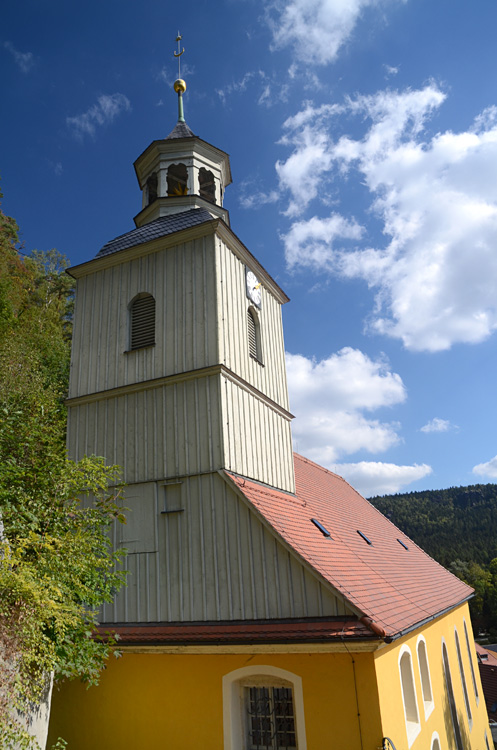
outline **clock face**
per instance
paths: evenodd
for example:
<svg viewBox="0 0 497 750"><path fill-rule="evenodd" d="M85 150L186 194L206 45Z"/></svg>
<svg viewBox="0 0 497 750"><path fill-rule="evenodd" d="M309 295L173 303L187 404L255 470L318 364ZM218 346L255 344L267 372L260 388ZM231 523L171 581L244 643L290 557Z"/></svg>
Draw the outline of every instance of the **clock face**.
<svg viewBox="0 0 497 750"><path fill-rule="evenodd" d="M246 270L246 292L249 299L259 308L261 307L261 284L253 272L247 269Z"/></svg>

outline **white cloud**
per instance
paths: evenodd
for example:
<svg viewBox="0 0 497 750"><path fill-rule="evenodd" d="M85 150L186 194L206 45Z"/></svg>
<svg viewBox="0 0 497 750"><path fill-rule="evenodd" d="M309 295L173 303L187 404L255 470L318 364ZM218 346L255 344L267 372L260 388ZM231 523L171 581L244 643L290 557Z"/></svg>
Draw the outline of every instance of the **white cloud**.
<svg viewBox="0 0 497 750"><path fill-rule="evenodd" d="M233 80L225 85L220 89L215 89L224 106L229 104L231 98L237 94L243 93L252 85L257 85L258 89L257 104L267 107L271 107L276 101L287 101L289 88L288 84L284 84L277 78L268 76L264 71L260 69L256 71L248 71L239 80Z"/></svg>
<svg viewBox="0 0 497 750"><path fill-rule="evenodd" d="M457 429L450 422L450 421L435 417L426 424L420 428L420 431L426 433L433 433L446 432L452 429Z"/></svg>
<svg viewBox="0 0 497 750"><path fill-rule="evenodd" d="M120 114L131 109L131 105L127 97L119 92L111 95L101 95L98 99L96 104L89 108L86 112L76 116L66 118L66 123L77 137L81 138L87 135L94 136L96 131L97 127L103 126L111 122Z"/></svg>
<svg viewBox="0 0 497 750"><path fill-rule="evenodd" d="M286 353L291 408L296 416L293 426L293 433L297 451L328 467L341 456L363 450L373 453L382 452L399 442L398 425L366 417L363 413L404 402L407 395L400 375L391 372L383 359L373 360L359 350L346 347L319 363L303 356Z"/></svg>
<svg viewBox="0 0 497 750"><path fill-rule="evenodd" d="M325 124L327 119L343 111L340 105L327 105L314 109L311 102L306 102L303 110L296 115L287 119L284 124L285 133L280 142L282 145L294 145L293 153L284 161L278 161L275 165L281 192L290 191L291 200L285 213L290 216L300 215L312 200L317 196L323 181L330 172L333 162L333 145Z"/></svg>
<svg viewBox="0 0 497 750"><path fill-rule="evenodd" d="M333 270L336 264L335 245L337 241L348 240L360 240L364 230L353 219L348 220L338 214L333 214L329 217L321 219L314 217L307 221L296 222L292 225L291 229L284 237L285 253L287 262L292 268L301 265L313 267L317 270L324 269Z"/></svg>
<svg viewBox="0 0 497 750"><path fill-rule="evenodd" d="M474 466L472 470L475 475L482 476L493 480L497 479L497 455L491 459L487 462L482 463Z"/></svg>
<svg viewBox="0 0 497 750"><path fill-rule="evenodd" d="M376 293L376 303L368 324L373 331L402 340L407 349L435 351L449 349L455 342L476 343L485 340L497 327L497 304L495 292L497 281L497 180L497 108L491 107L477 117L471 128L461 133L443 132L426 139L425 128L427 120L442 104L446 95L433 83L417 91L383 91L374 96L359 96L346 102L347 114L361 117L366 126L363 137L354 139L344 134L332 138L331 129L337 130L336 109L322 110L317 124L310 126L311 108L307 102L300 113L286 121L284 141L294 149L286 161L275 164L281 188L291 191L288 212L291 216L323 192L333 179L336 193L340 179L355 171L370 198L370 208L382 222L386 245L381 247L335 248L330 265L330 245L325 236L315 237L316 218L294 224L284 239L289 267L308 266L316 270L326 269L347 278L362 278ZM342 215L343 225L357 226L356 220Z"/></svg>
<svg viewBox="0 0 497 750"><path fill-rule="evenodd" d="M393 494L398 492L408 485L427 476L433 472L428 464L401 465L379 462L364 462L336 464L331 468L336 473L344 477L358 492L367 497L372 497L378 495Z"/></svg>
<svg viewBox="0 0 497 750"><path fill-rule="evenodd" d="M280 197L278 191L272 190L266 193L254 190L252 181L241 183L240 190L241 194L239 200L241 207L247 209L256 209L277 202Z"/></svg>
<svg viewBox="0 0 497 750"><path fill-rule="evenodd" d="M273 36L273 49L288 47L292 49L296 60L307 65L311 64L324 65L334 61L337 57L340 50L350 37L357 22L366 8L382 5L381 0L285 0L274 0L269 6L268 17Z"/></svg>
<svg viewBox="0 0 497 750"><path fill-rule="evenodd" d="M391 65L384 64L385 74L385 78L389 78L389 77L397 75L399 71L399 67L397 66L389 66Z"/></svg>
<svg viewBox="0 0 497 750"><path fill-rule="evenodd" d="M11 42L5 41L3 45L5 49L11 53L16 63L20 69L23 73L27 73L31 70L35 63L35 59L33 53L29 52L23 53L17 50Z"/></svg>

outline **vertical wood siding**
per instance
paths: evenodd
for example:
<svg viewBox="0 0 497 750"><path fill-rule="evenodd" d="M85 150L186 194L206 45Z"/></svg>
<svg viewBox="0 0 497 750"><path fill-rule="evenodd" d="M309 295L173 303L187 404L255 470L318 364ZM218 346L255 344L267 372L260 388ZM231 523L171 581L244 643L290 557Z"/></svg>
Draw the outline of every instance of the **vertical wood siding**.
<svg viewBox="0 0 497 750"><path fill-rule="evenodd" d="M184 512L162 513L161 492L164 488L160 484L150 483L128 488L125 504L131 508L124 533L115 528L114 544L131 549L126 561L129 585L120 592L114 604L104 606L102 622L176 622L345 615L353 613L318 580L305 566L280 543L258 518L218 475L187 478L181 485L181 501ZM155 549L151 550L151 540L155 540ZM144 541L135 543L136 536Z"/></svg>
<svg viewBox="0 0 497 750"><path fill-rule="evenodd" d="M75 315L70 397L79 396L215 364L217 360L217 326L214 313L216 292L215 277L214 236L210 235L88 275L77 281L77 311ZM156 346L129 352L129 305L136 295L144 292L153 295L156 301Z"/></svg>
<svg viewBox="0 0 497 750"><path fill-rule="evenodd" d="M240 387L227 378L223 378L222 389L223 422L224 438L224 467L234 472L291 492L295 491L291 429L289 421L258 398Z"/></svg>
<svg viewBox="0 0 497 750"><path fill-rule="evenodd" d="M121 465L124 470L124 481L129 483L215 470L223 466L219 376L210 376L180 382L70 407L68 417L68 450L71 458L78 460L84 456L93 454L105 456L108 463Z"/></svg>
<svg viewBox="0 0 497 750"><path fill-rule="evenodd" d="M250 356L247 323L247 310L251 303L246 295L245 266L233 252L220 240L216 239L216 255L218 286L218 315L220 322L219 345L220 362L224 364L285 409L289 410L281 310L281 305L265 287L261 286L262 299L261 310L257 310L261 336L262 366Z"/></svg>

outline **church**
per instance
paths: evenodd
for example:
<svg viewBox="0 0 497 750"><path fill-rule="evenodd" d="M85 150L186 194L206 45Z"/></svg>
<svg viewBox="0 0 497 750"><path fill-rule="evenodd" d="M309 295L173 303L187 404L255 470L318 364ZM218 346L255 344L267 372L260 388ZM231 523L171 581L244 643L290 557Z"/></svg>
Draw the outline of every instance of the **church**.
<svg viewBox="0 0 497 750"><path fill-rule="evenodd" d="M234 232L222 200L231 180L229 155L195 135L185 122L183 104L184 81L180 78L173 84L178 97L178 122L166 138L153 141L134 164L143 204L135 219L136 228L108 242L92 260L69 269L77 284L68 414L68 451L73 460L93 453L123 467L128 523L114 530L114 546L127 549L128 583L101 612L101 630L119 633L122 658L110 660L96 689L71 682L54 691L49 746L60 736L67 740L69 750L320 750L490 750L492 743L479 675L468 607L472 590L437 564L338 476L292 451L291 419L287 388L281 308L289 298Z"/></svg>

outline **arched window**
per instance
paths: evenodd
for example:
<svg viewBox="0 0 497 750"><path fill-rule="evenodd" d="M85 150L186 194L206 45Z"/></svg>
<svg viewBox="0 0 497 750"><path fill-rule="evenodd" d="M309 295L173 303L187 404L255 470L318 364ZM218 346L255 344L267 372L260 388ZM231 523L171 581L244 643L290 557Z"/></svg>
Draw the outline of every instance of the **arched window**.
<svg viewBox="0 0 497 750"><path fill-rule="evenodd" d="M437 732L434 732L432 736L431 745L431 750L441 750L441 748L439 736Z"/></svg>
<svg viewBox="0 0 497 750"><path fill-rule="evenodd" d="M235 670L223 677L224 750L306 750L302 682L299 676L285 670L268 665L260 666L255 665Z"/></svg>
<svg viewBox="0 0 497 750"><path fill-rule="evenodd" d="M467 688L464 667L463 663L462 658L458 633L456 628L454 628L456 648L461 680L463 691L464 699L468 721L470 729L472 725L472 715Z"/></svg>
<svg viewBox="0 0 497 750"><path fill-rule="evenodd" d="M258 316L253 308L248 308L247 313L247 327L248 335L249 355L260 363L262 363L262 356L260 336L260 326Z"/></svg>
<svg viewBox="0 0 497 750"><path fill-rule="evenodd" d="M158 181L156 173L152 173L149 177L147 181L147 205L151 204L151 203L157 199L158 191Z"/></svg>
<svg viewBox="0 0 497 750"><path fill-rule="evenodd" d="M185 164L180 163L178 164L173 164L169 166L167 174L167 191L169 197L173 197L187 195L188 191L187 187L188 175Z"/></svg>
<svg viewBox="0 0 497 750"><path fill-rule="evenodd" d="M407 646L403 646L400 653L399 662L399 667L402 693L408 742L408 746L410 747L419 733L421 728L417 703L413 671L412 666L412 659L410 650Z"/></svg>
<svg viewBox="0 0 497 750"><path fill-rule="evenodd" d="M467 649L471 675L477 706L479 702L479 694L473 664L473 660L471 652L470 644L466 622L467 621L463 620L465 639Z"/></svg>
<svg viewBox="0 0 497 750"><path fill-rule="evenodd" d="M132 350L155 345L155 300L153 296L147 293L142 293L133 299L130 305L130 325L129 348Z"/></svg>
<svg viewBox="0 0 497 750"><path fill-rule="evenodd" d="M201 197L215 203L215 185L214 176L212 172L202 167L199 171L199 193Z"/></svg>
<svg viewBox="0 0 497 750"><path fill-rule="evenodd" d="M429 716L433 710L434 706L433 694L432 692L430 674L427 652L425 640L423 636L419 636L417 646L418 661L420 673L422 690L422 694L425 714L425 719Z"/></svg>
<svg viewBox="0 0 497 750"><path fill-rule="evenodd" d="M442 640L442 648L443 664L446 687L447 696L452 722L455 745L457 750L464 750L462 740L461 734L453 690L451 674L446 645L444 640Z"/></svg>

